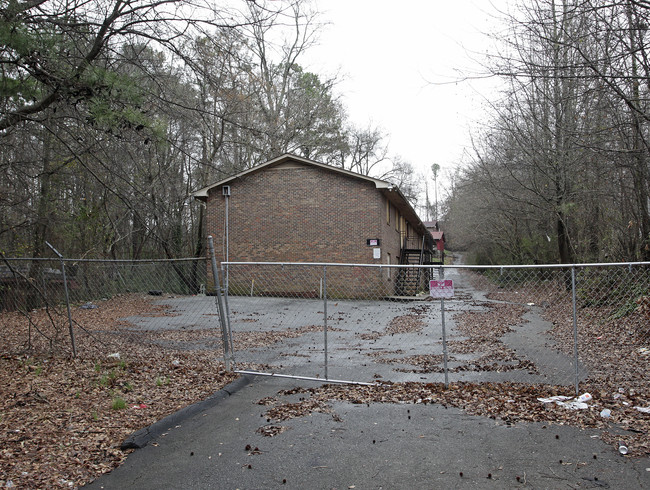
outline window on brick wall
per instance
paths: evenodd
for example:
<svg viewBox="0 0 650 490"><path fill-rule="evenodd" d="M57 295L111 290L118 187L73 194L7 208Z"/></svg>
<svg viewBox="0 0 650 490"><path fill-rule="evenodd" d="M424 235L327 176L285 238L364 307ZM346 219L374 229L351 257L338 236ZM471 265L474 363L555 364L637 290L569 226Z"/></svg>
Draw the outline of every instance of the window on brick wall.
<svg viewBox="0 0 650 490"><path fill-rule="evenodd" d="M390 221L391 207L390 203L387 198L386 201L386 220L388 225L390 225Z"/></svg>

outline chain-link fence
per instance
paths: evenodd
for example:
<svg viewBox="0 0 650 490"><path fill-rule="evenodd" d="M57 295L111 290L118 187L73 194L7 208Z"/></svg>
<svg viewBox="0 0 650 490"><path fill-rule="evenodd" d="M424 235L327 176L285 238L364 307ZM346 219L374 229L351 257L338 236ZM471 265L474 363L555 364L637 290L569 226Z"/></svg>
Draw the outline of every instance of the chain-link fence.
<svg viewBox="0 0 650 490"><path fill-rule="evenodd" d="M224 314L233 348L232 358L235 371L355 382L402 381L436 382L453 381L538 383L571 386L586 382L609 387L630 386L647 391L646 374L650 365L650 268L648 263L525 267L423 266L381 266L333 264L224 263L221 267ZM223 335L209 261L195 258L171 261L26 260L4 259L0 269L0 318L3 352L10 354L32 350L106 356L115 351L132 357L209 351L214 358L223 358ZM432 297L430 281L439 286L441 278L449 281L454 293L441 300ZM68 315L65 285L70 307Z"/></svg>
<svg viewBox="0 0 650 490"><path fill-rule="evenodd" d="M229 263L224 266L236 369L266 374L359 382L396 381L442 382L455 381L538 383L571 386L587 381L611 385L633 382L640 389L646 385L645 374L650 366L650 273L649 263L574 266L496 267L450 266L438 267L307 264ZM454 293L445 299L433 299L428 280L439 286L444 276ZM415 278L417 286L404 295L404 277Z"/></svg>
<svg viewBox="0 0 650 490"><path fill-rule="evenodd" d="M104 357L113 353L120 353L132 359L141 357L154 358L165 353L215 350L214 356L223 356L220 327L214 298L205 294L207 288L207 263L204 257L191 259L123 261L52 259L4 259L0 266L0 320L2 335L0 341L4 353L10 355L34 352Z"/></svg>

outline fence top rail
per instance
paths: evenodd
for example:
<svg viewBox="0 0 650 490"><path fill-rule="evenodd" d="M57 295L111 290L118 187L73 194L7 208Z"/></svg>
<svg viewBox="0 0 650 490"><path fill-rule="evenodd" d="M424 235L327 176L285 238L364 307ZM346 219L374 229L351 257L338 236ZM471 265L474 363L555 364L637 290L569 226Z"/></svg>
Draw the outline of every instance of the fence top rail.
<svg viewBox="0 0 650 490"><path fill-rule="evenodd" d="M221 263L222 266L239 265L294 266L321 266L357 267L380 268L404 268L453 269L536 269L544 268L553 269L583 268L594 267L650 266L650 262L621 262L615 263L551 264L521 265L414 265L384 264L335 263L317 262L255 262L225 261Z"/></svg>
<svg viewBox="0 0 650 490"><path fill-rule="evenodd" d="M154 263L184 262L193 261L205 261L206 257L183 258L169 259L98 259L66 258L61 259L57 257L43 258L44 257L34 258L26 258L22 257L18 258L10 258L8 257L1 260L14 261L22 261L26 262L37 261L53 261L60 262L62 259L64 262L81 263L129 263L127 264L139 263L143 264Z"/></svg>
<svg viewBox="0 0 650 490"><path fill-rule="evenodd" d="M605 263L579 263L565 264L503 265L472 265L460 264L442 265L438 264L426 265L375 264L316 262L259 262L223 261L221 266L232 265L264 265L287 266L335 266L379 268L399 268L462 269L530 269L551 268L559 269L595 267L650 266L650 262L627 262ZM3 259L9 261L50 261L80 263L125 263L130 264L137 263L141 264L200 261L208 260L206 257L199 257L168 259L98 259L66 258L60 259L55 257L43 258L8 257Z"/></svg>

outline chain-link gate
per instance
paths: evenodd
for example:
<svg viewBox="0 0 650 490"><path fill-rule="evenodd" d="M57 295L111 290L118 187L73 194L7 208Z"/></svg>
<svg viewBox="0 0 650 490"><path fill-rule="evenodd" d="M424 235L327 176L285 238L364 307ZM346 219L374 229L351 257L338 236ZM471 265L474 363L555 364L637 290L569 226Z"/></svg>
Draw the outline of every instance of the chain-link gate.
<svg viewBox="0 0 650 490"><path fill-rule="evenodd" d="M649 357L650 274L647 263L564 266L507 266L500 267L450 266L381 266L329 264L224 263L222 271L227 287L236 371L248 373L370 383L381 381L456 382L461 381L535 383L574 386L587 379L612 379L645 369ZM453 283L453 298L432 299L428 281L443 277ZM405 294L395 294L406 269L409 275L423 278L417 289ZM443 316L446 329L443 339Z"/></svg>
<svg viewBox="0 0 650 490"><path fill-rule="evenodd" d="M650 366L650 271L648 263L534 266L387 266L328 264L223 263L221 269L225 318L222 323L209 262L196 258L173 261L110 261L65 259L71 314L67 316L61 260L5 259L0 270L0 308L5 329L4 350L9 353L30 349L71 352L70 323L81 354L122 352L133 358L166 355L221 359L233 357L235 371L370 383L385 381L456 382L461 381L535 383L572 386L587 382L617 390L622 386L646 392L646 374ZM430 297L429 282L443 277L453 282L454 296L443 300ZM232 340L233 353L222 349ZM446 326L443 340L443 311Z"/></svg>

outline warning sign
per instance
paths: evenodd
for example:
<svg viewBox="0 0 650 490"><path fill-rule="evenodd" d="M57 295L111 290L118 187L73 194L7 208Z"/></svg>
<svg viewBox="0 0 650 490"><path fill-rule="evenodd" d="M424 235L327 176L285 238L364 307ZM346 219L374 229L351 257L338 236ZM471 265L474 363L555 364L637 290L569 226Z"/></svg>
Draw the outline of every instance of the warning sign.
<svg viewBox="0 0 650 490"><path fill-rule="evenodd" d="M430 296L434 298L454 298L454 288L452 280L430 280Z"/></svg>

